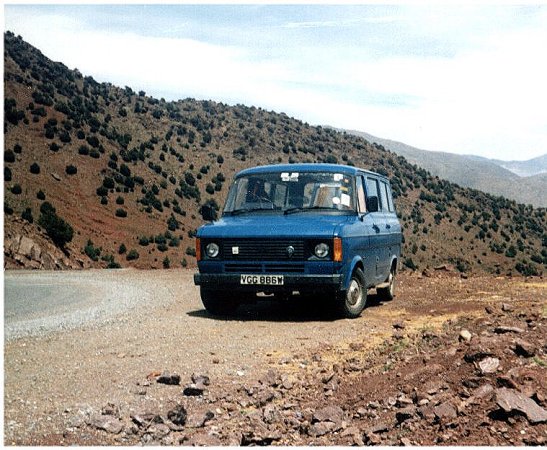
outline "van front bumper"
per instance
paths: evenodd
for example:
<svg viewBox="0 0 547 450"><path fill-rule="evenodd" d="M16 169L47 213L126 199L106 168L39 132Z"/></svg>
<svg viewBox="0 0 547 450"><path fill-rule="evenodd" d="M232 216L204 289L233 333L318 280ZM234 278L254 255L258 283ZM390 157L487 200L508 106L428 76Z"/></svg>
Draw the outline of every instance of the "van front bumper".
<svg viewBox="0 0 547 450"><path fill-rule="evenodd" d="M289 274L281 273L277 275L283 275L283 285L268 285L252 284L254 285L241 284L241 274L219 274L195 273L194 280L195 285L203 286L218 289L231 288L241 290L259 291L286 290L319 290L329 288L339 290L343 279L341 274Z"/></svg>

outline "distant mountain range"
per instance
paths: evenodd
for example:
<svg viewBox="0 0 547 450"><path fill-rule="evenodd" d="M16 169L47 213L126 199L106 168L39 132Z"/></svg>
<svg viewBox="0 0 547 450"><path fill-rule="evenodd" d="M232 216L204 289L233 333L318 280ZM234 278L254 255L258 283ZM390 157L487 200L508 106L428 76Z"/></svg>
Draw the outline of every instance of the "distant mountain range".
<svg viewBox="0 0 547 450"><path fill-rule="evenodd" d="M491 162L500 166L512 172L521 177L529 177L542 174L547 172L547 154L525 161L506 161L494 159L490 159L473 155L465 155L472 159Z"/></svg>
<svg viewBox="0 0 547 450"><path fill-rule="evenodd" d="M547 154L527 161L505 161L490 159L472 155L460 155L446 152L422 150L396 141L380 138L361 131L347 130L347 132L363 138L372 143L376 143L393 152L406 158L409 162L427 170L433 175L453 182L465 187L469 187L493 194L516 200L520 203L531 204L537 207L547 207Z"/></svg>

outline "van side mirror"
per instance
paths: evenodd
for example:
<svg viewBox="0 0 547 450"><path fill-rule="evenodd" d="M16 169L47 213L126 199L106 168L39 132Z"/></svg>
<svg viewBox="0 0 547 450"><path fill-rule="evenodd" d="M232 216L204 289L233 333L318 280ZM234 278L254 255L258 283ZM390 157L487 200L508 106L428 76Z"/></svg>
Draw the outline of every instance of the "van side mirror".
<svg viewBox="0 0 547 450"><path fill-rule="evenodd" d="M379 210L379 204L378 197L376 196L371 196L366 199L366 203L367 211L370 212L378 212Z"/></svg>

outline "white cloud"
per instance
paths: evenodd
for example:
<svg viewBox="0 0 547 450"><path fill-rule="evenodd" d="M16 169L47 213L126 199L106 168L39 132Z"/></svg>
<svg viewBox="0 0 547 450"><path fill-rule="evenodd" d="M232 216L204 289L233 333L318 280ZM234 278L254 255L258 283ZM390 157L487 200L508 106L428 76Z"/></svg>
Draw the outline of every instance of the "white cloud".
<svg viewBox="0 0 547 450"><path fill-rule="evenodd" d="M348 59L346 54L327 53L323 47L303 49L301 59L256 59L247 48L212 44L190 39L151 37L120 31L99 32L80 21L58 14L35 14L7 9L6 26L37 47L47 56L96 79L170 98L196 97L258 106L284 112L308 122L364 131L426 149L480 154L505 159L524 159L546 152L547 140L543 110L547 102L547 72L542 56L547 45L547 28L540 19L536 27L524 30L512 29L473 37L474 43L450 57L385 56L359 60ZM302 22L297 26L332 26L328 23Z"/></svg>

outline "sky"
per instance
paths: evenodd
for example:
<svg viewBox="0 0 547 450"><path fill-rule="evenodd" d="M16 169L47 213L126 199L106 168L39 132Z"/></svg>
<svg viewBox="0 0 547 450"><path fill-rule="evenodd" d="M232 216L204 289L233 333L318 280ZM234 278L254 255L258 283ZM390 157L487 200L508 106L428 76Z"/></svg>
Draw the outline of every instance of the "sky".
<svg viewBox="0 0 547 450"><path fill-rule="evenodd" d="M48 57L97 80L144 91L149 95L170 100L187 98L208 99L233 105L242 104L285 113L312 125L326 125L365 132L423 149L475 155L506 160L525 160L547 153L547 58L547 5L464 4L447 6L410 4L383 5L377 3L364 5L279 4L125 5L4 5L5 29L20 35Z"/></svg>

